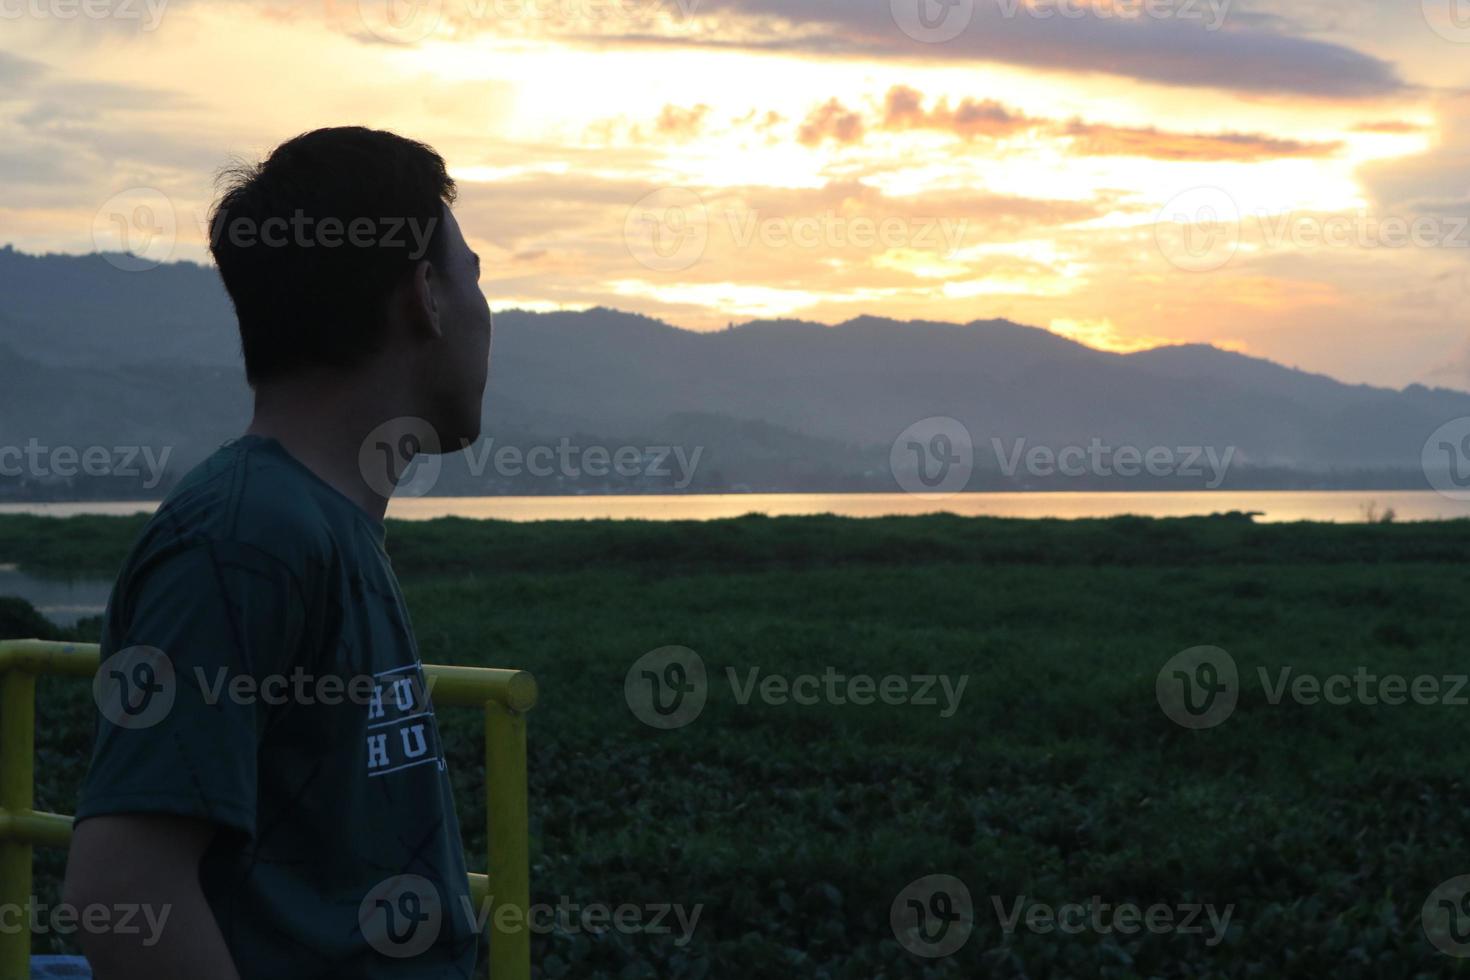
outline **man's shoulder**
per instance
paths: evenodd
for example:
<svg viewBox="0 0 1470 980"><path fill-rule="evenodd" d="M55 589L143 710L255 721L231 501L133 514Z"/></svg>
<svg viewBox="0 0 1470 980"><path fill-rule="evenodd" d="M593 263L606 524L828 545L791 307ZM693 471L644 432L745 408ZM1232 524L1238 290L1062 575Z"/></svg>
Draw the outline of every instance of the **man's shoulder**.
<svg viewBox="0 0 1470 980"><path fill-rule="evenodd" d="M281 562L299 573L327 562L337 547L336 521L314 478L272 442L246 438L226 443L187 474L163 502L139 540L139 549L146 553L173 552L204 545L254 551Z"/></svg>

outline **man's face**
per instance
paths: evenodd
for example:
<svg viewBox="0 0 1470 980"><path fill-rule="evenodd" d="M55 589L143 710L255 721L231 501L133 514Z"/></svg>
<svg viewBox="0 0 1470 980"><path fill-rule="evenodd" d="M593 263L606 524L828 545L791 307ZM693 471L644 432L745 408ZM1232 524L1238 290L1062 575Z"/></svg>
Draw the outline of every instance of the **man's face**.
<svg viewBox="0 0 1470 980"><path fill-rule="evenodd" d="M428 383L436 418L431 420L439 430L441 446L445 452L453 452L479 437L483 397L487 383L493 321L486 298L479 287L480 259L465 241L453 213L444 208L442 264L435 264L431 286L443 336L431 361Z"/></svg>

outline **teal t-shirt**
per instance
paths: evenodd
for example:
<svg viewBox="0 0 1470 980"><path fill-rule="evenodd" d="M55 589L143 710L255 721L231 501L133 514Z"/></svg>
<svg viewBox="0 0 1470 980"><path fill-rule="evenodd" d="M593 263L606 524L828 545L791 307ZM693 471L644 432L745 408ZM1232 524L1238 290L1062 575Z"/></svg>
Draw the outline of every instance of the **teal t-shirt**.
<svg viewBox="0 0 1470 980"><path fill-rule="evenodd" d="M96 691L101 715L92 759L77 809L78 821L105 814L161 813L203 818L220 828L200 866L203 889L243 980L471 977L477 938L469 903L460 833L438 733L405 603L384 547L384 528L269 439L247 436L227 444L185 477L159 509L128 557L108 604Z"/></svg>

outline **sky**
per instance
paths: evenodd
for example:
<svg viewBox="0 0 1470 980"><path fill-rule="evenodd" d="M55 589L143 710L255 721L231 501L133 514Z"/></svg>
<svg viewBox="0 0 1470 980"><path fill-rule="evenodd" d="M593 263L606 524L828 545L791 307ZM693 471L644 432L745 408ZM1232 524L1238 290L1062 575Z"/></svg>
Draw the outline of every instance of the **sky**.
<svg viewBox="0 0 1470 980"><path fill-rule="evenodd" d="M326 125L383 127L435 146L461 187L455 216L483 260L482 286L494 309L621 308L697 331L778 316L836 324L859 315L958 322L1005 317L1117 352L1175 343L1208 343L1358 383L1470 387L1470 0L489 0L0 0L0 241L30 252L134 251L144 261L207 260L205 219L222 166L259 159L285 138Z"/></svg>

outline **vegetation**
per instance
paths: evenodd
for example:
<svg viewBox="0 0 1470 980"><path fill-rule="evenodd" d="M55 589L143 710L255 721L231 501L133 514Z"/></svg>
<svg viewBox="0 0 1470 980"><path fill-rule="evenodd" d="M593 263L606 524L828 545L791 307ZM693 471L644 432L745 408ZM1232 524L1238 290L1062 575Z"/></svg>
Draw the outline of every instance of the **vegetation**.
<svg viewBox="0 0 1470 980"><path fill-rule="evenodd" d="M607 978L1317 977L1407 978L1458 975L1459 963L1426 939L1420 909L1439 883L1470 871L1464 704L1312 703L1270 696L1284 667L1297 675L1464 676L1470 524L1257 525L1240 515L1191 520L1017 521L940 517L872 520L747 518L707 523L578 522L527 524L449 520L391 526L388 539L427 661L525 667L539 676L543 700L530 718L534 901L703 907L693 936L559 932L536 939L539 976ZM111 575L141 519L0 517L0 558L35 572ZM958 710L946 718L942 706L739 701L751 667L770 674L968 677ZM1233 911L1221 942L1202 932L1041 932L1001 926L1022 895L1025 903L1204 904ZM1155 697L1156 678L1172 655L1200 644L1226 649L1240 668L1239 705L1219 727L1191 731L1168 720ZM696 650L709 671L708 704L691 724L663 732L639 721L625 701L624 679L640 655L671 644ZM928 960L901 946L890 925L890 907L909 883L935 873L958 877L974 896L974 931L958 953ZM87 756L93 722L84 684L43 683L40 807L69 812ZM483 851L479 718L450 708L440 712L470 854ZM61 856L41 857L42 895L53 894ZM23 609L0 607L5 630L31 630Z"/></svg>

